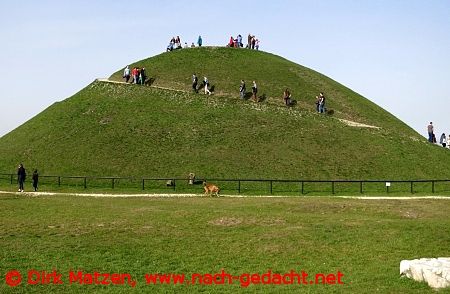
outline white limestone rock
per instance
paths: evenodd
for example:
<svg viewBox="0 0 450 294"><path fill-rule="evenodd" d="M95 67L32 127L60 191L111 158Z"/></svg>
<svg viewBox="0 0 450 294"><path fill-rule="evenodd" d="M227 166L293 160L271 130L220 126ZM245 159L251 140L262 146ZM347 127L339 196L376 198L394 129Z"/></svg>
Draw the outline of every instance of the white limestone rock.
<svg viewBox="0 0 450 294"><path fill-rule="evenodd" d="M424 281L428 283L429 286L435 289L450 287L450 258L420 258L422 259L406 260L402 260L400 263L400 275L408 277L420 282Z"/></svg>

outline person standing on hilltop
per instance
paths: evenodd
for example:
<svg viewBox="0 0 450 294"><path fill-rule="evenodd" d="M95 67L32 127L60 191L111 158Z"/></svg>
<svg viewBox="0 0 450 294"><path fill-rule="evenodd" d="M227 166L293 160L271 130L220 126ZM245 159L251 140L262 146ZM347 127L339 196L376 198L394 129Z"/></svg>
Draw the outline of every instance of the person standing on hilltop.
<svg viewBox="0 0 450 294"><path fill-rule="evenodd" d="M247 49L251 49L251 41L252 37L250 33L248 35L248 41L246 47Z"/></svg>
<svg viewBox="0 0 450 294"><path fill-rule="evenodd" d="M239 34L237 37L237 45L238 49L239 47L243 47L242 40L242 36Z"/></svg>
<svg viewBox="0 0 450 294"><path fill-rule="evenodd" d="M255 48L256 40L255 36L252 36L251 43L251 49L254 50Z"/></svg>
<svg viewBox="0 0 450 294"><path fill-rule="evenodd" d="M128 83L131 75L130 69L128 64L124 70L123 77L124 78L126 83Z"/></svg>
<svg viewBox="0 0 450 294"><path fill-rule="evenodd" d="M200 34L197 41L198 46L201 47L202 45L202 38Z"/></svg>
<svg viewBox="0 0 450 294"><path fill-rule="evenodd" d="M32 176L33 185L34 191L37 191L38 189L38 185L39 175L37 169L35 169Z"/></svg>
<svg viewBox="0 0 450 294"><path fill-rule="evenodd" d="M434 127L432 123L431 121L427 128L428 132L428 137L429 135L428 141L431 143L433 143L433 137Z"/></svg>
<svg viewBox="0 0 450 294"><path fill-rule="evenodd" d="M26 171L22 163L20 163L17 172L19 188L18 192L23 192L24 190L24 184L26 177Z"/></svg>
<svg viewBox="0 0 450 294"><path fill-rule="evenodd" d="M445 132L444 134L443 132L440 138L440 143L444 148L446 147L446 143L447 143Z"/></svg>

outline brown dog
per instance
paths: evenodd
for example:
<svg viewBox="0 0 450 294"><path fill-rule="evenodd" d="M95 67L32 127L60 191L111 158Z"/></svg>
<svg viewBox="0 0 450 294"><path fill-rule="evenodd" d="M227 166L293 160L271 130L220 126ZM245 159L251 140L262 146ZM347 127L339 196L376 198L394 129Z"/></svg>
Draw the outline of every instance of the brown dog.
<svg viewBox="0 0 450 294"><path fill-rule="evenodd" d="M205 196L210 195L208 196L212 197L214 193L218 198L220 192L220 188L217 186L213 184L207 184L205 181L203 184L204 186Z"/></svg>

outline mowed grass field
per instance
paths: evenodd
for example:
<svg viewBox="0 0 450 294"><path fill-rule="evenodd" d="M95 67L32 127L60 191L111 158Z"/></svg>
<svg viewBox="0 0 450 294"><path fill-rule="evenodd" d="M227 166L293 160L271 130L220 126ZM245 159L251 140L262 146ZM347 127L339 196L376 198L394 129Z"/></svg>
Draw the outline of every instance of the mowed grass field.
<svg viewBox="0 0 450 294"><path fill-rule="evenodd" d="M136 292L151 293L234 293L239 292L258 293L436 293L426 285L399 276L399 264L402 259L449 256L450 240L450 200L360 200L325 197L241 198L181 198L103 198L64 196L52 197L46 196L34 197L12 194L0 194L0 293L122 293ZM341 284L329 284L287 285L252 284L243 288L240 281L248 281L246 274L267 273L270 269L272 273L288 273L292 270L308 273L308 282L313 281L316 274L340 276ZM191 285L154 285L146 284L145 274L186 274L186 281L195 273L214 275L223 271L239 278L232 284ZM101 285L69 284L69 271L89 273L129 273L136 282L134 289L128 285ZM27 272L33 270L51 272L55 269L61 276L62 285L27 285ZM22 284L13 288L6 284L6 273L17 269L22 275ZM449 289L438 293L450 293Z"/></svg>

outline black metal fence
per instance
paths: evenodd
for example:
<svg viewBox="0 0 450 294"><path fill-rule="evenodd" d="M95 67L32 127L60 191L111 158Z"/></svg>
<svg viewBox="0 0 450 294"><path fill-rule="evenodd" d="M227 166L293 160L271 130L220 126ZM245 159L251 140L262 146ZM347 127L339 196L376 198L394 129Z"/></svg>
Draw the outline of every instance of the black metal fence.
<svg viewBox="0 0 450 294"><path fill-rule="evenodd" d="M187 178L144 178L122 177L103 177L73 176L39 175L39 187L52 188L56 187L61 188L68 187L78 189L98 189L103 190L108 189L135 190L161 192L186 192L201 193L203 181L212 182L218 185L222 192L242 194L290 194L294 195L317 194L335 194L400 193L439 193L450 194L450 180L298 180L264 179L197 179L192 185ZM17 181L17 174L0 174L0 185L7 183L14 185Z"/></svg>

